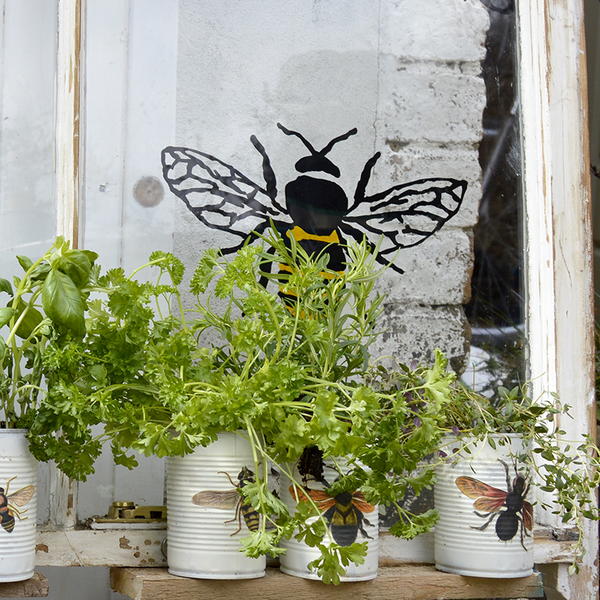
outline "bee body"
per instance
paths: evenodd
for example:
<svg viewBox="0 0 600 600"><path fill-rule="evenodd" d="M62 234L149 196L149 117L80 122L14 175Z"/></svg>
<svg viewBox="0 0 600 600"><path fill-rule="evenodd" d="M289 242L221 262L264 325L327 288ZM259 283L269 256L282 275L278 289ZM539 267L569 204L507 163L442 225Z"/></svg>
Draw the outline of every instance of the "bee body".
<svg viewBox="0 0 600 600"><path fill-rule="evenodd" d="M15 527L16 521L15 516L20 520L28 519L24 515L28 509L19 509L30 502L33 497L35 489L35 485L29 485L22 488L16 492L9 494L9 488L10 482L16 478L16 476L9 479L4 487L0 487L0 525L7 533L12 533Z"/></svg>
<svg viewBox="0 0 600 600"><path fill-rule="evenodd" d="M15 524L15 519L14 515L7 505L3 505L5 506L0 507L0 526L6 531L10 533L14 530ZM5 495L3 499L6 499Z"/></svg>
<svg viewBox="0 0 600 600"><path fill-rule="evenodd" d="M260 521L260 515L250 504L241 502L240 506L240 510L243 518L247 526L250 531L257 531L259 527Z"/></svg>
<svg viewBox="0 0 600 600"><path fill-rule="evenodd" d="M375 511L375 506L366 502L361 492L343 492L332 497L326 490L317 490L306 487L300 488L290 486L289 492L296 501L306 501L310 498L319 508L323 509L322 516L327 523L333 539L341 546L349 546L355 542L359 532L366 538L371 539L363 525L372 525L363 514Z"/></svg>
<svg viewBox="0 0 600 600"><path fill-rule="evenodd" d="M361 510L354 504L354 495L348 492L344 492L335 496L335 504L322 515L330 523L330 530L335 541L342 546L348 546L356 541L359 531L366 537L369 537L363 527L363 522L370 524L366 520Z"/></svg>

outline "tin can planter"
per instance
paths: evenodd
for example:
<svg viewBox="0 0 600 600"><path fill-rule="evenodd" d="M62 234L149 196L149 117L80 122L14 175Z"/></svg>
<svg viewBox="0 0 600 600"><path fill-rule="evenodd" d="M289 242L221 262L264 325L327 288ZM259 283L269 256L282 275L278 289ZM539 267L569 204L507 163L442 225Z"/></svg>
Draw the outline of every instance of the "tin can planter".
<svg viewBox="0 0 600 600"><path fill-rule="evenodd" d="M351 493L347 492L334 497L329 495L325 483L315 481L311 481L301 488L294 488L288 478L283 479L281 489L282 500L293 513L298 502L312 500L322 511L321 517L326 520L332 541L342 546L348 546L355 542L368 542L368 548L364 563L360 565L351 564L347 567L346 574L340 578L341 582L364 581L374 579L377 575L379 552L378 527L378 506L368 504L360 492ZM280 568L283 573L307 579L320 580L319 576L308 568L308 564L320 556L318 550L292 538L281 542L281 546L286 549L286 553L280 557ZM323 471L324 482L332 483L339 474L325 464ZM297 481L301 481L301 477L296 471Z"/></svg>
<svg viewBox="0 0 600 600"><path fill-rule="evenodd" d="M37 464L30 452L24 429L0 429L0 582L10 582L26 580L33 576L35 563L37 484L36 480Z"/></svg>
<svg viewBox="0 0 600 600"><path fill-rule="evenodd" d="M169 458L167 464L167 559L169 573L185 577L207 579L246 579L264 577L266 562L264 557L253 559L240 552L240 540L258 525L258 515L249 507L244 505L238 489L253 476L253 459L250 445L241 434L224 432L211 446L197 448L194 453L186 456Z"/></svg>
<svg viewBox="0 0 600 600"><path fill-rule="evenodd" d="M452 444L448 439L447 461L437 469L435 489L435 505L441 515L435 529L435 567L442 571L469 576L497 578L516 578L531 575L533 567L533 507L527 499L529 488L529 476L525 467L515 459L527 451L520 436L510 434L490 436L493 446L488 442L475 442L469 446L470 454L464 451L452 454Z"/></svg>

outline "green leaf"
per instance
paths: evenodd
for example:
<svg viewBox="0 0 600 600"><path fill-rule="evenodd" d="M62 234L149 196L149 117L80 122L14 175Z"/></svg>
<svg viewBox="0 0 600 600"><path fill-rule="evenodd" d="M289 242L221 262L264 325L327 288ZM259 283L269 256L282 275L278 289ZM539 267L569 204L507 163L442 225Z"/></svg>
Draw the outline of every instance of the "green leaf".
<svg viewBox="0 0 600 600"><path fill-rule="evenodd" d="M42 314L32 306L28 306L20 297L15 308L14 306L16 319L18 320L25 309L27 308L27 311L20 324L16 332L17 336L23 339L29 338L38 325L42 322L43 318ZM13 305L11 300L9 306Z"/></svg>
<svg viewBox="0 0 600 600"><path fill-rule="evenodd" d="M14 313L15 312L13 308L9 307L3 307L5 308L0 308L0 327L1 327L7 324L10 320Z"/></svg>
<svg viewBox="0 0 600 600"><path fill-rule="evenodd" d="M12 296L13 295L13 291L11 283L7 280L2 278L0 278L0 292L5 292L10 295Z"/></svg>
<svg viewBox="0 0 600 600"><path fill-rule="evenodd" d="M90 374L95 381L101 382L105 380L107 375L107 369L102 365L93 365L89 370Z"/></svg>
<svg viewBox="0 0 600 600"><path fill-rule="evenodd" d="M92 266L98 258L99 255L95 252L89 250L84 249L79 251L86 255Z"/></svg>
<svg viewBox="0 0 600 600"><path fill-rule="evenodd" d="M66 250L57 262L57 267L59 271L69 276L78 288L82 288L88 283L92 264L86 253L80 250Z"/></svg>
<svg viewBox="0 0 600 600"><path fill-rule="evenodd" d="M30 278L35 281L43 280L46 276L50 270L50 266L47 262L43 262L35 267L30 274Z"/></svg>
<svg viewBox="0 0 600 600"><path fill-rule="evenodd" d="M20 265L23 269L25 271L27 271L33 264L32 260L25 256L19 255L17 255L16 258Z"/></svg>
<svg viewBox="0 0 600 600"><path fill-rule="evenodd" d="M52 321L78 335L82 335L85 333L84 310L84 303L79 290L73 281L69 276L62 272L53 270L48 275L43 285L42 294L42 302L45 312Z"/></svg>

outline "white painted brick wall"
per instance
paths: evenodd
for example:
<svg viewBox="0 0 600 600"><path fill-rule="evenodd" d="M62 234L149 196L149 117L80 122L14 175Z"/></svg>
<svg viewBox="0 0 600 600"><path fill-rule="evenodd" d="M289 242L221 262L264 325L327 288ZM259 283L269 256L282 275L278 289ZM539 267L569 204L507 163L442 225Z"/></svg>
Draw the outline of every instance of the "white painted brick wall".
<svg viewBox="0 0 600 600"><path fill-rule="evenodd" d="M470 278L472 267L472 235L461 229L447 229L420 245L400 251L394 263L406 272L400 275L390 269L382 275L381 291L386 297L386 302L391 303L411 302L432 305L459 305L467 302L470 291Z"/></svg>
<svg viewBox="0 0 600 600"><path fill-rule="evenodd" d="M360 133L335 147L329 156L342 171L339 183L351 198L364 163L376 151L382 152L367 193L380 192L395 184L428 177L449 177L467 180L469 187L460 212L434 237L418 247L401 251L396 263L407 272L403 276L389 271L381 284L388 303L383 325L388 331L375 350L405 361L428 356L438 346L459 362L464 357L468 334L462 304L469 298L472 267L472 227L476 223L480 193L478 147L482 134L481 122L486 92L480 74L489 16L479 0L382 0L378 3L342 0L308 1L249 0L234 11L224 11L216 0L182 0L180 7L180 47L177 102L177 142L215 154L260 182L260 160L247 141L251 132L258 136L271 156L278 179L281 203L285 184L297 176L293 164L304 154L300 141L283 136L275 127L277 120L305 135L317 148L355 125ZM179 205L175 215L174 248L192 266L202 248L228 245L223 236L205 228Z"/></svg>
<svg viewBox="0 0 600 600"><path fill-rule="evenodd" d="M393 365L397 360L413 366L424 361L430 361L436 348L441 349L450 360L454 368L461 370L466 352L469 326L461 306L431 306L412 304L393 303L387 305L387 309L381 321L382 336L372 349L376 355L382 357L383 364Z"/></svg>
<svg viewBox="0 0 600 600"><path fill-rule="evenodd" d="M481 172L476 145L436 144L406 144L394 139L386 139L384 145L377 172L369 189L372 193L386 189L395 183L406 182L429 177L446 177L466 180L469 185L459 213L448 223L446 227L471 227L478 221L478 211L481 194Z"/></svg>
<svg viewBox="0 0 600 600"><path fill-rule="evenodd" d="M485 54L484 39L481 33L488 28L488 18L487 13L479 0L391 0L382 3L382 31L381 52L395 56L418 60L473 62L482 61Z"/></svg>
<svg viewBox="0 0 600 600"><path fill-rule="evenodd" d="M384 56L381 61L380 84L380 116L377 130L384 138L410 142L456 143L477 144L482 136L481 117L485 102L485 84L476 71L463 73L459 67L451 68L428 63L407 64L392 56Z"/></svg>

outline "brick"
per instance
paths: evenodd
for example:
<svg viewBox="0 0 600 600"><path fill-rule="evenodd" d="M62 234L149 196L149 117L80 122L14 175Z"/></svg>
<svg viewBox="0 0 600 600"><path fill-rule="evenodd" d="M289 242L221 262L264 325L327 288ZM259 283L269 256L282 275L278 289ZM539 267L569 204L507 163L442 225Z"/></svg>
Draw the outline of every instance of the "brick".
<svg viewBox="0 0 600 600"><path fill-rule="evenodd" d="M383 150L367 193L377 193L399 183L404 183L424 178L441 177L466 180L468 185L462 205L457 215L448 224L454 227L472 227L478 221L478 211L481 198L481 170L476 149L467 147L444 147L415 144L404 145L396 140L388 139L383 143L377 145Z"/></svg>
<svg viewBox="0 0 600 600"><path fill-rule="evenodd" d="M489 18L486 10L480 0L428 0L416 3L415 0L388 0L383 2L381 11L382 37L381 47L382 52L419 60L460 61L482 61L485 55L485 37L489 24Z"/></svg>
<svg viewBox="0 0 600 600"><path fill-rule="evenodd" d="M462 229L441 230L425 242L417 246L400 250L394 264L404 270L404 275L389 269L382 275L378 290L386 296L387 302L418 303L432 305L461 304L467 301L470 294L470 281L473 265L473 256L471 236Z"/></svg>
<svg viewBox="0 0 600 600"><path fill-rule="evenodd" d="M424 306L394 303L389 303L386 307L381 323L383 333L377 341L373 343L370 349L373 357L384 357L383 364L392 365L397 361L410 365L425 364L432 362L434 350L439 347L450 360L453 368L458 372L463 372L465 357L468 351L469 326L461 306Z"/></svg>
<svg viewBox="0 0 600 600"><path fill-rule="evenodd" d="M394 57L387 56L382 58L380 86L381 90L377 131L380 138L397 140L401 142L415 141L441 143L461 143L478 144L482 135L481 119L486 100L484 81L476 74L464 74L457 70L433 65L429 63L403 64Z"/></svg>

